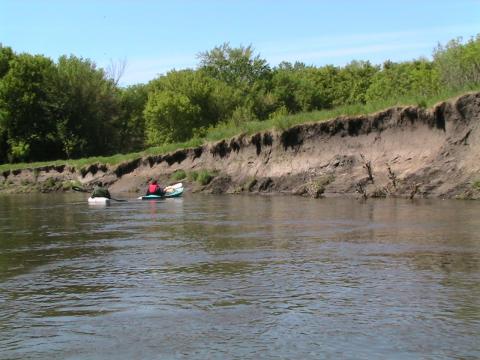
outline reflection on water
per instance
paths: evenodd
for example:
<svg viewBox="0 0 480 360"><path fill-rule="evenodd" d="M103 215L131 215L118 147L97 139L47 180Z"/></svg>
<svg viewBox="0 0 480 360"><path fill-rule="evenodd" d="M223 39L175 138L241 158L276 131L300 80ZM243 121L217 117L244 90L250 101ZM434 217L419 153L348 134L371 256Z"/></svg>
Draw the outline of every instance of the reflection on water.
<svg viewBox="0 0 480 360"><path fill-rule="evenodd" d="M287 197L209 196L187 194L184 198L153 202L131 201L104 207L88 207L83 194L0 196L0 358L16 359L33 358L298 358L480 358L480 203L455 201L423 201L385 200L362 202L346 199L326 199L316 200Z"/></svg>

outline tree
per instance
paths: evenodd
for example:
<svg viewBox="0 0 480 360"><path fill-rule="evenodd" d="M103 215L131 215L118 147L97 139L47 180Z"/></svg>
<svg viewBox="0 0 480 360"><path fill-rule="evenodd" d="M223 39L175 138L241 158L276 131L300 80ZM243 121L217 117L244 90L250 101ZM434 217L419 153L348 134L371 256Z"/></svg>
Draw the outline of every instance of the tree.
<svg viewBox="0 0 480 360"><path fill-rule="evenodd" d="M180 71L172 71L161 77L153 81L149 85L150 91L157 92L172 92L176 94L185 96L192 105L198 109L198 113L194 121L191 125L194 133L199 129L206 128L219 122L229 117L241 97L237 95L234 88L222 81L211 77L203 70L184 70Z"/></svg>
<svg viewBox="0 0 480 360"><path fill-rule="evenodd" d="M0 164L7 161L8 150L7 135L6 129L1 125L6 123L6 119L7 113L5 109L2 108L0 104ZM10 62L14 57L15 55L10 47L3 47L0 42L0 83L8 71L10 67Z"/></svg>
<svg viewBox="0 0 480 360"><path fill-rule="evenodd" d="M145 124L144 111L148 98L148 90L147 85L139 84L140 85L135 85L119 90L119 114L115 121L117 132L118 130L119 142L123 151L138 151L143 149L145 142Z"/></svg>
<svg viewBox="0 0 480 360"><path fill-rule="evenodd" d="M389 99L394 99L407 96L412 97L424 97L431 96L438 93L440 86L438 72L430 61L423 59L419 59L414 61L398 63L388 62L381 71L377 72L372 78L372 82L365 95L367 102L372 102Z"/></svg>
<svg viewBox="0 0 480 360"><path fill-rule="evenodd" d="M444 86L455 89L459 89L480 84L480 33L474 38L470 39L466 44L462 44L462 38L458 38L450 41L444 46L438 45L433 54L435 66L438 70L441 81Z"/></svg>
<svg viewBox="0 0 480 360"><path fill-rule="evenodd" d="M9 69L0 82L0 127L7 135L9 161L21 161L47 159L52 159L59 156L58 147L55 141L55 107L52 102L56 72L55 66L51 60L40 55L33 56L28 54L20 54L9 61Z"/></svg>
<svg viewBox="0 0 480 360"><path fill-rule="evenodd" d="M273 94L277 99L278 107L285 106L289 112L293 113L301 111L309 111L328 108L332 107L336 94L336 87L339 80L339 69L331 65L317 68L311 66L307 67L299 65L297 66L290 66L284 63L281 68L275 69L272 81Z"/></svg>
<svg viewBox="0 0 480 360"><path fill-rule="evenodd" d="M254 50L252 46L233 48L227 42L209 51L203 52L198 55L200 62L200 68L204 69L211 76L226 82L227 84L236 86L242 84L247 86L252 84L256 81L264 78L270 76L270 69L266 61L258 55L254 55Z"/></svg>
<svg viewBox="0 0 480 360"><path fill-rule="evenodd" d="M366 104L366 93L372 82L373 76L380 70L378 66L373 66L367 61L352 61L344 67L340 69L338 82L337 80L335 84L335 98L333 102L334 106L350 104Z"/></svg>
<svg viewBox="0 0 480 360"><path fill-rule="evenodd" d="M3 47L1 43L0 44L0 79L4 77L8 71L10 67L9 62L14 59L15 55L10 47Z"/></svg>
<svg viewBox="0 0 480 360"><path fill-rule="evenodd" d="M201 110L199 106L193 104L187 96L169 90L164 91L157 91L149 95L147 104L144 113L146 124L146 140L148 145L160 145L168 143L186 141L192 137L195 120L199 115Z"/></svg>
<svg viewBox="0 0 480 360"><path fill-rule="evenodd" d="M58 109L56 126L57 130L57 135L62 145L63 152L67 158L82 156L103 155L112 153L117 150L118 138L118 132L115 128L114 121L119 112L119 106L116 86L112 80L108 79L104 71L96 67L95 63L88 59L84 59L73 56L68 57L63 56L58 59L58 72L57 95Z"/></svg>

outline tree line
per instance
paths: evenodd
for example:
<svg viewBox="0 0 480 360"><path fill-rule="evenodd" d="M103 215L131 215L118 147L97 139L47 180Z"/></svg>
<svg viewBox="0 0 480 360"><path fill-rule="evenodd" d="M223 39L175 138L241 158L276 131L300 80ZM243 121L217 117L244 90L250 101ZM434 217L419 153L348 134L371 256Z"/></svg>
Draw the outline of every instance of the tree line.
<svg viewBox="0 0 480 360"><path fill-rule="evenodd" d="M210 128L225 123L235 125L254 120L261 121L277 116L326 109L352 104L365 104L408 96L421 99L431 97L445 90L466 90L480 85L480 35L465 42L458 38L435 48L432 60L422 58L404 62L385 61L382 65L374 65L367 61L353 61L342 67L330 65L317 67L298 62L283 62L273 68L249 46L232 47L226 43L198 55L198 65L195 69L173 70L144 84L120 87L114 74L99 67L91 60L73 56L62 56L56 62L45 56L14 52L11 48L0 45L0 163L68 159L140 151L147 147L202 138Z"/></svg>

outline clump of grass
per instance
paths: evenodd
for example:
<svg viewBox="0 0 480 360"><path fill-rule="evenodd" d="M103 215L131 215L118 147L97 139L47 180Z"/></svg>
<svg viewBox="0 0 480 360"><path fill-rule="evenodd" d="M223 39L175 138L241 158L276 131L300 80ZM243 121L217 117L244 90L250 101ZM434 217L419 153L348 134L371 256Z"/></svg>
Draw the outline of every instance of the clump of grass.
<svg viewBox="0 0 480 360"><path fill-rule="evenodd" d="M202 185L206 185L210 183L211 181L215 176L215 174L207 170L201 170L198 175L197 180L197 182L201 184Z"/></svg>
<svg viewBox="0 0 480 360"><path fill-rule="evenodd" d="M187 180L194 182L197 180L198 176L198 172L196 171L192 171L187 174Z"/></svg>
<svg viewBox="0 0 480 360"><path fill-rule="evenodd" d="M480 191L480 180L477 180L473 182L472 187L476 190Z"/></svg>
<svg viewBox="0 0 480 360"><path fill-rule="evenodd" d="M217 172L215 171L211 171L204 169L203 170L190 172L187 176L187 180L194 181L202 185L206 185L210 183L217 174Z"/></svg>
<svg viewBox="0 0 480 360"><path fill-rule="evenodd" d="M171 180L176 181L178 181L186 178L186 172L183 170L181 169L176 171L170 176Z"/></svg>

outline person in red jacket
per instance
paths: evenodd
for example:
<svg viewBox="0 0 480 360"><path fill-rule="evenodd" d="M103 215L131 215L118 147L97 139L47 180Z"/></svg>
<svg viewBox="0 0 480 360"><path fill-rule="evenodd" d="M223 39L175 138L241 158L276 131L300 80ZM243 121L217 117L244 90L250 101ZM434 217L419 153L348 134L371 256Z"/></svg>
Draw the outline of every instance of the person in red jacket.
<svg viewBox="0 0 480 360"><path fill-rule="evenodd" d="M165 192L163 188L159 186L156 180L153 180L149 186L147 191L146 195L157 195L161 196L165 194Z"/></svg>

